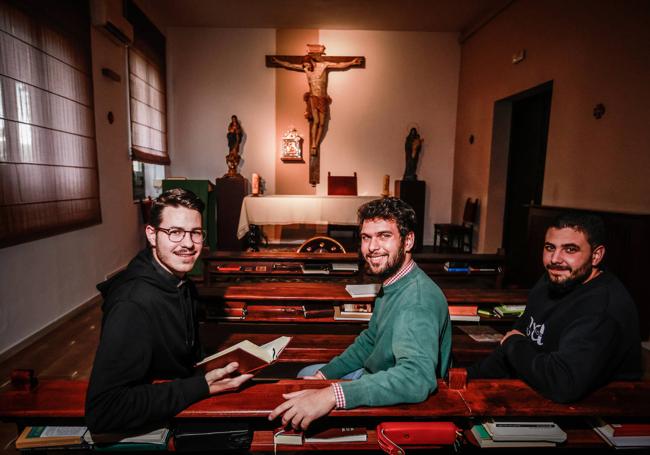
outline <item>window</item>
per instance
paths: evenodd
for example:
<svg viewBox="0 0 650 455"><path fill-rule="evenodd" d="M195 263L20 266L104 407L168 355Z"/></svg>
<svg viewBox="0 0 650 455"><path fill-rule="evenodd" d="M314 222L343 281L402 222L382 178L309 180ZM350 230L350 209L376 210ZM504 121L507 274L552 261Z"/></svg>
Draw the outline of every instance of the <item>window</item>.
<svg viewBox="0 0 650 455"><path fill-rule="evenodd" d="M129 49L129 86L131 133L131 154L133 161L133 185L134 199L142 199L146 196L158 195L159 189L155 182L164 178L164 166L170 163L167 148L166 126L165 61L165 38L140 9L129 0L126 10L127 19L134 25L134 43Z"/></svg>
<svg viewBox="0 0 650 455"><path fill-rule="evenodd" d="M13 2L2 0L0 4L0 248L84 227L101 222L92 91L88 5L84 0L66 0L54 2L43 0L25 0Z"/></svg>

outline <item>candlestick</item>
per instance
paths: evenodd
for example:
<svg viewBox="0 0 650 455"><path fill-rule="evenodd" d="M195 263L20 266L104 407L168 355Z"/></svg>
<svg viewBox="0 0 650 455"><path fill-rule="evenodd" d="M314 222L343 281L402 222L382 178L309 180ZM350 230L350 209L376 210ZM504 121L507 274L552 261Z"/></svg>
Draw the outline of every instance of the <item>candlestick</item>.
<svg viewBox="0 0 650 455"><path fill-rule="evenodd" d="M389 175L384 175L383 180L383 189L381 195L384 197L388 197L389 195L389 185L390 179Z"/></svg>
<svg viewBox="0 0 650 455"><path fill-rule="evenodd" d="M253 196L258 196L259 194L259 176L257 173L253 173L252 176L252 192Z"/></svg>

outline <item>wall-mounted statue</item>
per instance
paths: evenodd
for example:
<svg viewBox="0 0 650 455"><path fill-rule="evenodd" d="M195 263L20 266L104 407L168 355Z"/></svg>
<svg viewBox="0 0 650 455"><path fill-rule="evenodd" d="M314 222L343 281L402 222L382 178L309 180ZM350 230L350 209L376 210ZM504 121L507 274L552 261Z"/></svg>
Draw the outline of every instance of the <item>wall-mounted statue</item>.
<svg viewBox="0 0 650 455"><path fill-rule="evenodd" d="M242 136L242 128L236 115L232 115L230 124L228 125L227 134L227 139L229 152L226 156L226 161L228 168L228 172L223 176L226 177L244 178L237 172L237 168L240 162L241 158L239 154L240 147Z"/></svg>
<svg viewBox="0 0 650 455"><path fill-rule="evenodd" d="M416 172L418 161L422 146L423 140L418 133L416 128L411 128L405 142L405 169L403 179L405 181L417 181L417 176Z"/></svg>

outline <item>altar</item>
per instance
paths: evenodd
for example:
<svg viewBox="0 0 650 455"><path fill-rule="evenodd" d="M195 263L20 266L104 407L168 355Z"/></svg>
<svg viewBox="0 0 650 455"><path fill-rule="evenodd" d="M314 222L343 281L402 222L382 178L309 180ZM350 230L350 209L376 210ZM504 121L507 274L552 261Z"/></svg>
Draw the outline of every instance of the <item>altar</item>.
<svg viewBox="0 0 650 455"><path fill-rule="evenodd" d="M249 196L245 197L242 204L238 226L237 235L239 239L243 238L249 230L249 225L275 225L306 224L325 225L329 224L348 225L357 225L357 209L365 203L379 198L382 196L324 196L302 195L274 195L261 197Z"/></svg>

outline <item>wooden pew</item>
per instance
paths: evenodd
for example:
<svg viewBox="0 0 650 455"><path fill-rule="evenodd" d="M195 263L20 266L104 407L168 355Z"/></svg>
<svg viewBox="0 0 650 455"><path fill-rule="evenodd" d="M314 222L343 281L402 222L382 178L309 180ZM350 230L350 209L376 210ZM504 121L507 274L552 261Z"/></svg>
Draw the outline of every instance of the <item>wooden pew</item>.
<svg viewBox="0 0 650 455"><path fill-rule="evenodd" d="M248 340L256 344L261 345L283 335L291 336L292 340L277 361L281 363L300 363L305 365L315 363L327 363L334 357L342 353L355 339L357 333L299 333L290 326L285 325L278 327L266 325L264 332L256 332L250 324L243 331L239 324L219 324L219 328L212 335L209 328L202 327L201 337L208 352L217 352L244 340ZM454 357L454 366L466 366L488 355L495 348L498 343L478 343L474 341L466 334L454 327L452 331L452 353ZM363 327L359 325L358 329L359 333Z"/></svg>
<svg viewBox="0 0 650 455"><path fill-rule="evenodd" d="M204 283L208 285L215 282L227 282L273 280L289 278L305 281L329 281L364 282L374 279L363 274L363 267L359 267L359 272L332 272L328 275L304 275L300 269L301 264L334 262L354 264L359 264L359 253L318 253L272 252L263 251L257 252L217 251L204 253L202 257L204 264ZM415 253L414 258L419 267L443 288L501 288L504 274L505 256L492 254L461 254ZM466 273L451 273L444 270L445 262L465 263L472 266L473 270Z"/></svg>
<svg viewBox="0 0 650 455"><path fill-rule="evenodd" d="M327 419L334 425L343 425L352 421L361 422L370 429L370 438L367 444L346 446L346 450L359 449L366 450L376 448L373 427L377 422L389 420L452 420L462 428L470 428L472 419L487 416L541 416L557 418L593 416L628 417L650 418L650 410L647 405L650 399L650 382L614 382L598 390L578 403L558 404L546 399L518 380L476 380L465 383L462 372L452 369L450 382L439 381L437 391L422 403L348 410L334 410ZM255 431L252 450L267 450L271 447L273 423L269 423L266 418L271 410L283 401L281 394L302 389L326 386L331 381L314 381L292 380L250 385L238 392L216 395L191 406L177 415L175 419L209 419L217 421L228 419L243 419L251 423ZM57 422L74 420L82 422L87 381L43 379L32 389L11 388L0 393L0 419L24 425L37 421ZM580 426L568 429L569 439L565 447L580 446L604 446L595 433ZM316 444L297 448L301 450L333 448Z"/></svg>
<svg viewBox="0 0 650 455"><path fill-rule="evenodd" d="M276 302L363 302L373 301L373 298L352 298L345 289L345 284L333 282L306 283L300 282L260 282L258 283L221 283L209 286L202 286L198 288L199 296L204 299L215 299L219 301ZM467 303L488 304L525 304L529 290L522 289L478 289L450 288L443 291L450 305Z"/></svg>
<svg viewBox="0 0 650 455"><path fill-rule="evenodd" d="M202 325L202 338L208 351L215 352L246 338L260 345L281 335L290 335L295 337L281 361L296 363L323 363L341 353L367 324L357 321L335 321L332 317L308 319L304 317L302 307L312 304L337 304L349 302L373 302L373 298L353 299L345 290L345 284L330 282L317 283L261 282L256 284L238 283L221 283L199 289L199 294L204 300L204 305L216 308L236 308L246 304L248 313L242 320L220 321L217 327L207 324ZM444 291L450 305L465 304L497 305L502 303L521 304L526 302L528 290L506 289L448 289ZM466 366L489 354L495 345L491 343L478 343L454 328L453 339L454 358L458 366ZM512 320L490 320L485 321L500 326L499 330L510 326ZM460 324L474 324L471 322L454 323L454 327Z"/></svg>

